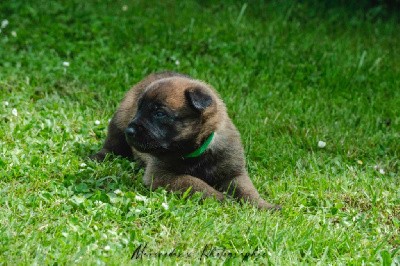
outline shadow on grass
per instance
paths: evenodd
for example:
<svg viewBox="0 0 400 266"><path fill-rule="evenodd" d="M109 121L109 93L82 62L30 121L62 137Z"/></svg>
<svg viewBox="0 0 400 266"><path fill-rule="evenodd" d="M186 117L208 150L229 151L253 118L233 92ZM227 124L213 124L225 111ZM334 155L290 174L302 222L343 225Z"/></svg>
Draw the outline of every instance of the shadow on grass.
<svg viewBox="0 0 400 266"><path fill-rule="evenodd" d="M110 200L109 194L118 191L131 192L143 195L149 194L149 190L143 185L142 180L144 169L139 163L129 159L118 156L110 155L107 156L104 161L100 162L88 158L95 153L95 152L89 144L79 144L79 147L75 146L75 152L80 158L81 156L83 162L78 170L74 173L65 174L63 180L63 185L70 190L76 195L80 195L92 200L98 200L104 202L109 202Z"/></svg>

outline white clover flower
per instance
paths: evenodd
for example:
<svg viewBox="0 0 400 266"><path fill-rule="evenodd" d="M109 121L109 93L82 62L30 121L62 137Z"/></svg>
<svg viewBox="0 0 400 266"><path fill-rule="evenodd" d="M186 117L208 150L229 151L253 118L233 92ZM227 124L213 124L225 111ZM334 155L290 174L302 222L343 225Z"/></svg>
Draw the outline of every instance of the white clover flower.
<svg viewBox="0 0 400 266"><path fill-rule="evenodd" d="M163 201L162 206L166 211L167 209L168 211L169 207L168 203L164 202Z"/></svg>
<svg viewBox="0 0 400 266"><path fill-rule="evenodd" d="M16 31L11 31L11 35L14 37L17 37L17 35Z"/></svg>
<svg viewBox="0 0 400 266"><path fill-rule="evenodd" d="M124 193L119 189L118 189L113 192L117 195L122 194Z"/></svg>
<svg viewBox="0 0 400 266"><path fill-rule="evenodd" d="M320 148L324 148L326 146L326 142L322 141L318 141L318 147Z"/></svg>
<svg viewBox="0 0 400 266"><path fill-rule="evenodd" d="M8 26L9 22L6 18L5 20L2 20L1 24L1 28L4 28Z"/></svg>
<svg viewBox="0 0 400 266"><path fill-rule="evenodd" d="M179 60L175 60L175 63L177 66L180 65L180 61Z"/></svg>
<svg viewBox="0 0 400 266"><path fill-rule="evenodd" d="M81 167L85 167L88 166L84 163L81 163L80 166Z"/></svg>
<svg viewBox="0 0 400 266"><path fill-rule="evenodd" d="M127 11L128 10L128 6L127 5L123 5L122 7L122 11Z"/></svg>
<svg viewBox="0 0 400 266"><path fill-rule="evenodd" d="M383 175L385 174L385 170L381 168L380 170L379 168L379 173Z"/></svg>
<svg viewBox="0 0 400 266"><path fill-rule="evenodd" d="M62 63L64 67L69 67L70 65L70 63L66 61L65 61Z"/></svg>
<svg viewBox="0 0 400 266"><path fill-rule="evenodd" d="M135 198L135 200L140 201L146 202L149 200L144 196L140 195L136 195Z"/></svg>
<svg viewBox="0 0 400 266"><path fill-rule="evenodd" d="M100 125L100 121L98 120L97 119L94 123L97 125Z"/></svg>
<svg viewBox="0 0 400 266"><path fill-rule="evenodd" d="M18 112L16 108L13 108L12 111L12 115L17 116L18 116Z"/></svg>
<svg viewBox="0 0 400 266"><path fill-rule="evenodd" d="M8 101L4 101L4 105L7 106L9 105L9 102Z"/></svg>
<svg viewBox="0 0 400 266"><path fill-rule="evenodd" d="M108 251L112 248L108 245L104 247L105 252L106 251Z"/></svg>

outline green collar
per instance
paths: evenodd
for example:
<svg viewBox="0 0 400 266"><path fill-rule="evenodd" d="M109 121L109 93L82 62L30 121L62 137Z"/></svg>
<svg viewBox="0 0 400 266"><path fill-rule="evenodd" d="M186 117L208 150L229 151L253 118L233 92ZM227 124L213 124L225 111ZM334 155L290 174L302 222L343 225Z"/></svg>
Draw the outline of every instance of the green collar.
<svg viewBox="0 0 400 266"><path fill-rule="evenodd" d="M214 136L214 132L211 133L211 134L204 142L200 147L191 153L188 154L183 157L185 158L193 158L198 157L204 153L208 147L212 140Z"/></svg>

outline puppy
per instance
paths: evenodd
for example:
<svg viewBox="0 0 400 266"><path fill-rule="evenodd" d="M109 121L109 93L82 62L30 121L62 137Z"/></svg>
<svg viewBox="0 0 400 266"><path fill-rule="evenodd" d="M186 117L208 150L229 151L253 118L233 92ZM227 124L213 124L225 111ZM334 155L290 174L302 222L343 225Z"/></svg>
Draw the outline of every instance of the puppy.
<svg viewBox="0 0 400 266"><path fill-rule="evenodd" d="M177 192L201 192L203 197L213 197L222 201L225 197L224 192L237 198L251 203L262 209L280 209L279 206L268 203L262 199L249 178L245 165L244 153L239 133L228 116L225 106L218 94L210 85L181 74L169 72L164 72L150 75L133 87L126 95L109 124L107 137L103 147L98 153L93 156L96 160L103 160L108 153L134 158L145 164L144 184L152 189L163 187L170 191Z"/></svg>

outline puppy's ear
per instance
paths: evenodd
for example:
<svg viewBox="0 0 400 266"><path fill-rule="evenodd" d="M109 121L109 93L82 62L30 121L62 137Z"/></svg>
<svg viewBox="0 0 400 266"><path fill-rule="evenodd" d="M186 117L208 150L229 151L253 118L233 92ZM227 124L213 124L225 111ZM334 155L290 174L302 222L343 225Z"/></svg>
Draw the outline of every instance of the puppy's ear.
<svg viewBox="0 0 400 266"><path fill-rule="evenodd" d="M206 90L200 87L194 87L186 89L185 94L186 98L192 107L196 110L200 112L204 111L206 108L212 104L212 98Z"/></svg>

